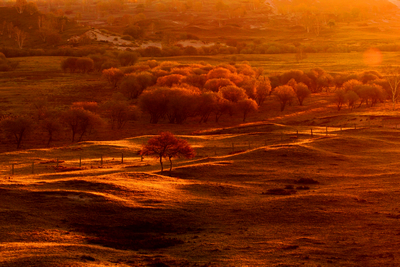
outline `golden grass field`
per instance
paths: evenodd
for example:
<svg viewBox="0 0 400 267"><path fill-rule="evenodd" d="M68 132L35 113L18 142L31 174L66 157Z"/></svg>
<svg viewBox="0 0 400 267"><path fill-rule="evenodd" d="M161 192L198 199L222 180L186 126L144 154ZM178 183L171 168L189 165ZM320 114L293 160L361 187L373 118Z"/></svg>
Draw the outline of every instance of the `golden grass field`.
<svg viewBox="0 0 400 267"><path fill-rule="evenodd" d="M177 167L171 172L159 173L159 162L148 157L143 160L126 152L136 150L148 136L105 142L84 142L70 147L19 151L1 154L1 204L2 221L0 234L2 241L0 254L2 266L299 266L395 266L399 265L398 241L400 212L398 206L400 188L397 181L399 165L398 130L390 128L331 129L327 137L323 128L315 129L313 138L307 131L300 131L298 139L292 129L279 124L265 123L226 129L224 133L211 132L183 137L192 143L198 155L194 160L175 161ZM54 171L55 163L41 163L61 158L59 165L78 167L78 157L82 156L82 170L59 172ZM95 155L105 153L118 155L125 150L124 164L120 162L121 158L104 158L103 166ZM36 162L35 174L31 174L31 161ZM11 175L10 163L15 163L15 174ZM236 153L232 153L231 143L235 144Z"/></svg>
<svg viewBox="0 0 400 267"><path fill-rule="evenodd" d="M135 123L118 135L131 137L111 140L110 136L102 135L96 140L44 148L32 148L0 153L0 239L0 266L293 266L399 266L400 212L398 205L400 188L397 180L400 175L398 157L400 153L398 121L389 119L397 116L397 111L391 111L390 103L380 104L374 108L344 109L337 113L328 93L319 93L304 101L306 106L292 106L282 113L278 111L278 104L270 100L257 114L253 114L245 124L240 123L241 119L227 119L218 124L211 122L207 125L189 121L183 125ZM31 98L39 92L60 105L68 105L80 97L85 101L102 99L109 88L95 75L67 75L56 69L62 58L48 58L20 59L19 73L1 74L1 95L4 106L7 110L29 104ZM136 152L145 141L162 130L170 130L193 145L197 155L193 160L174 160L174 171L161 173L158 160L146 157L142 161ZM335 72L339 64L344 71L359 70L346 63L328 63L324 69ZM353 64L365 69L360 53L345 54L360 59ZM314 64L310 55L303 64L306 71ZM56 171L57 159L60 165L71 170ZM327 55L314 55L321 62L326 62ZM262 63L266 71L274 68L273 64L267 66L267 61ZM386 58L394 59L398 56L393 53Z"/></svg>

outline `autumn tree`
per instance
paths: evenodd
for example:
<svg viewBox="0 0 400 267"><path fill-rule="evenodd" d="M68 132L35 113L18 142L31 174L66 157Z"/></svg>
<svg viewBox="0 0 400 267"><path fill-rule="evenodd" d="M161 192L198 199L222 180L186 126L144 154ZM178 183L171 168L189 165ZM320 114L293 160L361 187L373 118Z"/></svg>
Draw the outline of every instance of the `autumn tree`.
<svg viewBox="0 0 400 267"><path fill-rule="evenodd" d="M146 88L155 84L155 77L149 72L139 72L141 73L131 74L125 75L121 82L120 89L127 97L131 99L135 99L139 97Z"/></svg>
<svg viewBox="0 0 400 267"><path fill-rule="evenodd" d="M284 86L279 86L275 88L273 93L279 100L281 104L281 106L280 110L283 111L284 111L286 105L288 101L289 101L296 97L295 93L292 87L288 85L282 85Z"/></svg>
<svg viewBox="0 0 400 267"><path fill-rule="evenodd" d="M354 88L357 86L362 85L362 82L361 82L356 79L353 79L349 80L344 83L343 82L343 87L346 92L351 90L354 91Z"/></svg>
<svg viewBox="0 0 400 267"><path fill-rule="evenodd" d="M170 123L176 123L180 124L184 122L187 118L193 116L195 113L196 108L196 104L199 98L200 92L198 89L192 88L174 87L167 91L167 99L168 99L166 115Z"/></svg>
<svg viewBox="0 0 400 267"><path fill-rule="evenodd" d="M143 93L139 98L139 106L142 111L148 113L150 116L150 123L158 123L161 118L165 117L167 111L168 105L168 96L167 98L169 88L161 87L156 88L148 89L143 92Z"/></svg>
<svg viewBox="0 0 400 267"><path fill-rule="evenodd" d="M136 120L139 112L136 106L131 106L127 100L119 93L114 95L111 100L107 101L102 105L102 109L106 112L107 116L110 120L112 129L121 129L125 126L128 121L132 120Z"/></svg>
<svg viewBox="0 0 400 267"><path fill-rule="evenodd" d="M345 93L345 97L348 107L352 110L355 106L356 102L359 100L359 96L352 90L350 90Z"/></svg>
<svg viewBox="0 0 400 267"><path fill-rule="evenodd" d="M118 84L122 79L124 76L124 74L120 69L116 68L111 68L109 69L104 69L102 72L102 76L114 87L112 88L116 88Z"/></svg>
<svg viewBox="0 0 400 267"><path fill-rule="evenodd" d="M345 90L337 90L334 94L334 98L333 100L337 107L337 110L340 111L343 105L346 101L346 94Z"/></svg>
<svg viewBox="0 0 400 267"><path fill-rule="evenodd" d="M52 111L51 113L47 113L46 117L42 120L40 121L40 125L43 130L47 133L48 137L47 141L47 145L48 147L53 140L54 136L54 135L61 132L62 128L62 126L60 121L59 114L56 112Z"/></svg>
<svg viewBox="0 0 400 267"><path fill-rule="evenodd" d="M244 123L246 119L248 114L252 112L254 112L258 110L258 106L256 102L252 99L241 99L243 100L239 100L236 105L237 110L241 112L243 115L243 121Z"/></svg>
<svg viewBox="0 0 400 267"><path fill-rule="evenodd" d="M140 155L145 156L149 155L159 159L161 167L161 172L163 172L163 158L168 158L170 162L170 171L172 171L172 158L183 157L189 159L194 157L195 153L193 149L187 141L182 139L176 138L172 133L168 132L163 132L158 136L154 137L148 140L147 144L143 145L140 151Z"/></svg>
<svg viewBox="0 0 400 267"><path fill-rule="evenodd" d="M294 88L295 93L299 102L300 106L304 105L303 104L304 99L310 96L311 95L311 91L309 90L308 86L301 82L297 84L296 84Z"/></svg>
<svg viewBox="0 0 400 267"><path fill-rule="evenodd" d="M74 136L79 135L78 142L82 140L82 137L86 134L90 133L91 130L102 125L103 121L98 115L90 111L86 110L82 108L73 108L73 107L65 111L62 115L62 120L71 131L72 136L71 137L72 142L76 141Z"/></svg>
<svg viewBox="0 0 400 267"><path fill-rule="evenodd" d="M220 67L216 67L209 71L209 73L207 75L207 79L224 78L229 79L229 78L231 75L232 74L231 71L226 68Z"/></svg>
<svg viewBox="0 0 400 267"><path fill-rule="evenodd" d="M185 76L178 74L172 74L161 77L159 77L156 84L159 86L166 86L171 87L174 85L178 85L182 82L185 77Z"/></svg>
<svg viewBox="0 0 400 267"><path fill-rule="evenodd" d="M257 81L256 84L256 92L255 99L258 105L260 106L265 100L270 93L271 91L271 87L270 80L267 78L269 77L261 76L260 76Z"/></svg>
<svg viewBox="0 0 400 267"><path fill-rule="evenodd" d="M17 149L19 149L23 139L33 130L33 126L32 119L28 117L24 116L17 116L15 117L10 117L5 119L0 122L0 126L1 128L9 138L14 139L17 146Z"/></svg>
<svg viewBox="0 0 400 267"><path fill-rule="evenodd" d="M235 84L230 80L226 78L211 78L213 79L209 79L205 82L204 87L207 90L215 92L218 92L220 88L227 86L235 86Z"/></svg>
<svg viewBox="0 0 400 267"><path fill-rule="evenodd" d="M246 99L247 99L247 96L245 90L241 88L234 86L226 86L222 88L221 87L220 92L221 96L229 101L236 103L241 100Z"/></svg>
<svg viewBox="0 0 400 267"><path fill-rule="evenodd" d="M200 123L202 122L206 123L208 120L211 114L216 110L217 106L217 100L220 96L215 92L203 92L199 97L196 107L196 112L200 117Z"/></svg>

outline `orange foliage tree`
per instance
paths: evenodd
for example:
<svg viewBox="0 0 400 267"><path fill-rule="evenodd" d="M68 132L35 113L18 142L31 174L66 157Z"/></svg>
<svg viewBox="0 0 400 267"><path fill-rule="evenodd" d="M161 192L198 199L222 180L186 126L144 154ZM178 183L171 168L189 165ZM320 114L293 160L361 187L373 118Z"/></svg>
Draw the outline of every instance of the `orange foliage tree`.
<svg viewBox="0 0 400 267"><path fill-rule="evenodd" d="M153 156L159 159L161 167L161 172L163 172L163 158L168 158L170 162L170 171L172 171L172 158L181 157L187 158L189 159L194 157L195 153L193 149L187 141L182 139L176 138L172 133L168 132L162 132L160 135L152 138L145 144L143 146L139 153L143 156L148 155Z"/></svg>
<svg viewBox="0 0 400 267"><path fill-rule="evenodd" d="M116 68L109 68L111 69L106 69L102 71L102 75L114 88L118 86L116 85L121 81L124 76L124 74L120 69Z"/></svg>

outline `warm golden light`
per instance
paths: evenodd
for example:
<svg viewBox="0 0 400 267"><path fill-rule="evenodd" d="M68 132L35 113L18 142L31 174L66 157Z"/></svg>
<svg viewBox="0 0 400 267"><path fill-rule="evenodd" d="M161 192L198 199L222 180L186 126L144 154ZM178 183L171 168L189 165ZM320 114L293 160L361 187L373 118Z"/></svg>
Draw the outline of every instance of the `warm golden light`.
<svg viewBox="0 0 400 267"><path fill-rule="evenodd" d="M382 63L382 54L380 50L375 48L371 48L366 51L365 51L363 56L364 60L364 63L367 65L378 65Z"/></svg>

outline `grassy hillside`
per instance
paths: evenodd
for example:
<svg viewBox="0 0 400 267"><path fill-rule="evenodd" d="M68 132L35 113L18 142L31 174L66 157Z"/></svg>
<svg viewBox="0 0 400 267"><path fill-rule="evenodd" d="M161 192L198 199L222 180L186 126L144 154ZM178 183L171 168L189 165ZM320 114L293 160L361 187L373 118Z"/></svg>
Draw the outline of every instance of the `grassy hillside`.
<svg viewBox="0 0 400 267"><path fill-rule="evenodd" d="M280 125L267 124L241 130L245 133L182 136L195 146L198 155L193 161L179 161L176 169L171 173L160 174L158 161L146 157L143 162L135 156L128 156L123 164L110 158L101 166L98 157L92 157L108 151L135 150L148 136L133 138L115 142L88 142L62 149L33 150L1 154L1 198L3 219L0 234L3 238L1 263L11 266L43 264L57 266L107 266L219 266L266 265L273 266L305 264L330 266L383 265L398 265L399 253L396 249L399 213L396 204L399 200L396 192L400 189L395 179L398 167L395 159L399 153L397 131L393 129L365 129L330 132L329 136L317 135L312 138L305 134L298 139L285 138L282 142L279 134L285 129ZM82 170L59 173L54 171L55 163L37 164L58 158L67 160L59 165L77 166L77 154L83 155ZM263 141L253 148L240 148L241 152L230 155L231 141L245 143ZM36 174L30 174L30 162L35 160L37 165ZM17 163L14 176L10 176L10 162Z"/></svg>

